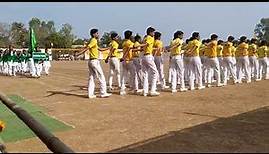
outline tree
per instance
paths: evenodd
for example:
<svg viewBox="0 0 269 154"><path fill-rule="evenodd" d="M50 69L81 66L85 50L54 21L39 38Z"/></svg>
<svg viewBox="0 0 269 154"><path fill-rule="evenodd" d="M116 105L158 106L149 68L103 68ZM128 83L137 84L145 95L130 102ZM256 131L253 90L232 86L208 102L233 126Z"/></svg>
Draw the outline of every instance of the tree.
<svg viewBox="0 0 269 154"><path fill-rule="evenodd" d="M75 40L74 39L73 45L84 45L84 42L87 41L87 40L79 38Z"/></svg>
<svg viewBox="0 0 269 154"><path fill-rule="evenodd" d="M11 26L10 35L11 33L11 42L14 46L18 47L22 47L25 46L26 40L27 42L27 38L28 32L26 28L25 28L23 23L15 22L13 22Z"/></svg>
<svg viewBox="0 0 269 154"><path fill-rule="evenodd" d="M104 33L100 40L100 46L103 47L108 47L108 46L111 41L111 37L109 36L113 33L117 33L114 31L110 31L112 32L107 33L109 32L104 32ZM119 35L119 42L118 40L119 46L119 48L122 48L122 41L123 41Z"/></svg>
<svg viewBox="0 0 269 154"><path fill-rule="evenodd" d="M10 32L11 28L10 24L4 23L0 23L0 47L4 47L6 46L10 43L10 39L11 35Z"/></svg>
<svg viewBox="0 0 269 154"><path fill-rule="evenodd" d="M269 18L262 18L258 24L256 24L254 31L254 33L257 38L257 39L262 40L264 39L265 40L269 41Z"/></svg>
<svg viewBox="0 0 269 154"><path fill-rule="evenodd" d="M71 25L66 23L67 24L63 24L63 26L59 32L60 35L62 39L63 43L63 47L67 48L71 47L75 37L76 36L72 34L72 27Z"/></svg>

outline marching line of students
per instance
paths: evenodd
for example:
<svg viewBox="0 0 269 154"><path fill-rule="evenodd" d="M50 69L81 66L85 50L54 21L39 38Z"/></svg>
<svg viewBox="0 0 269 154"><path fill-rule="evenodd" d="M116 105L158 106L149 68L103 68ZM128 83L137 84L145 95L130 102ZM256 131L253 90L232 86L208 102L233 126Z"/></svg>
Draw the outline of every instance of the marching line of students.
<svg viewBox="0 0 269 154"><path fill-rule="evenodd" d="M42 72L43 70L46 75L49 75L49 70L51 66L49 58L48 50L47 48L45 49L46 57L44 60L34 59L32 58L32 54L27 51L28 50L23 49L22 51L16 50L15 51L11 45L9 45L9 48L5 50L0 49L0 74L7 76L14 76L21 75L25 76L29 73L31 77L37 78L41 77ZM41 52L38 49L37 52Z"/></svg>
<svg viewBox="0 0 269 154"><path fill-rule="evenodd" d="M83 49L78 55L82 54L89 50L89 73L88 94L89 98L97 98L94 92L95 88L94 80L98 79L101 89L100 88L101 97L109 97L111 94L106 91L110 92L114 89L112 86L113 76L116 75L117 81L117 88L120 89L120 95L126 95L126 82L128 82L132 93L147 96L158 96L160 91L170 88L172 93L179 91L183 92L188 90L201 89L212 86L213 82L216 81L216 87L226 86L229 79L234 84L241 84L245 78L246 83L250 83L252 78L256 81L260 81L262 78L269 79L269 62L268 43L264 40L259 41L253 38L249 41L246 36L241 36L239 40L235 40L234 36L228 36L227 41L219 40L217 34L212 34L209 39L200 41L200 36L199 32L193 32L191 37L184 42L183 39L184 33L181 31L176 31L172 40L169 46L164 47L161 37L161 33L156 31L154 28L150 27L146 29L146 34L143 39L139 35L133 36L133 32L129 30L124 32L124 38L122 46L124 56L120 57L118 38L118 33L112 33L110 46L106 48L98 48L98 42L99 36L98 29L90 29L91 38L87 48ZM104 51L109 50L108 56L104 61L109 64L108 89L105 77L98 57L99 51ZM166 51L170 53L169 59L168 82L170 86L167 85L163 69L164 59L163 55ZM158 82L161 85L159 90L157 86Z"/></svg>

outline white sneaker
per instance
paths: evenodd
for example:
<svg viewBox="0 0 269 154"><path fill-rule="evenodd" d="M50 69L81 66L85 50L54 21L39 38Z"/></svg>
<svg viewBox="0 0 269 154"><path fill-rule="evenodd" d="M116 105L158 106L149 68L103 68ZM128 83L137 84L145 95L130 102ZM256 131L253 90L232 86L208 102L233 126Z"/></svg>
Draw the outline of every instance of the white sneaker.
<svg viewBox="0 0 269 154"><path fill-rule="evenodd" d="M126 95L126 91L120 91L120 95Z"/></svg>
<svg viewBox="0 0 269 154"><path fill-rule="evenodd" d="M140 89L136 90L136 93L140 93L143 92L143 89Z"/></svg>
<svg viewBox="0 0 269 154"><path fill-rule="evenodd" d="M170 88L168 87L170 86L166 86L162 87L162 90Z"/></svg>
<svg viewBox="0 0 269 154"><path fill-rule="evenodd" d="M193 87L188 89L191 91L196 89Z"/></svg>
<svg viewBox="0 0 269 154"><path fill-rule="evenodd" d="M102 94L101 97L101 98L105 98L111 96L113 94L109 93L104 93L106 94Z"/></svg>
<svg viewBox="0 0 269 154"><path fill-rule="evenodd" d="M240 84L243 82L241 81L236 82Z"/></svg>
<svg viewBox="0 0 269 154"><path fill-rule="evenodd" d="M206 86L201 86L196 89L200 90L206 88L204 87Z"/></svg>
<svg viewBox="0 0 269 154"><path fill-rule="evenodd" d="M175 88L173 91L172 89L172 93L176 93L177 91Z"/></svg>
<svg viewBox="0 0 269 154"><path fill-rule="evenodd" d="M147 93L143 93L143 95L145 98L148 94Z"/></svg>
<svg viewBox="0 0 269 154"><path fill-rule="evenodd" d="M251 83L251 80L249 80L245 83Z"/></svg>
<svg viewBox="0 0 269 154"><path fill-rule="evenodd" d="M184 92L188 90L185 88L180 88L180 92Z"/></svg>
<svg viewBox="0 0 269 154"><path fill-rule="evenodd" d="M222 87L224 85L222 84L218 84L217 87Z"/></svg>
<svg viewBox="0 0 269 154"><path fill-rule="evenodd" d="M87 96L91 99L94 98L96 98L96 95Z"/></svg>
<svg viewBox="0 0 269 154"><path fill-rule="evenodd" d="M207 84L208 89L209 88L212 87L211 84Z"/></svg>
<svg viewBox="0 0 269 154"><path fill-rule="evenodd" d="M255 81L261 81L261 79L255 79Z"/></svg>
<svg viewBox="0 0 269 154"><path fill-rule="evenodd" d="M160 93L155 91L156 92L151 92L150 95L152 96L156 96L160 95Z"/></svg>

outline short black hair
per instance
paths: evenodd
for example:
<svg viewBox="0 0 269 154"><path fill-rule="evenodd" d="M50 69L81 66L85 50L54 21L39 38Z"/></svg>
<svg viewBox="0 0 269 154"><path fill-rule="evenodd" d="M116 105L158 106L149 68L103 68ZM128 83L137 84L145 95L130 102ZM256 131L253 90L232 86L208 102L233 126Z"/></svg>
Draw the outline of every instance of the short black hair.
<svg viewBox="0 0 269 154"><path fill-rule="evenodd" d="M218 38L218 35L214 34L213 34L210 36L211 40L214 40Z"/></svg>
<svg viewBox="0 0 269 154"><path fill-rule="evenodd" d="M222 40L218 40L218 45L222 44L224 41Z"/></svg>
<svg viewBox="0 0 269 154"><path fill-rule="evenodd" d="M147 35L151 34L150 33L155 31L156 30L152 27L148 27L146 31Z"/></svg>
<svg viewBox="0 0 269 154"><path fill-rule="evenodd" d="M134 38L135 41L139 41L141 38L142 37L138 34L136 34L136 36Z"/></svg>
<svg viewBox="0 0 269 154"><path fill-rule="evenodd" d="M267 41L265 40L261 40L260 45L261 46L267 45Z"/></svg>
<svg viewBox="0 0 269 154"><path fill-rule="evenodd" d="M90 32L91 37L93 37L94 34L98 32L98 29L91 29Z"/></svg>
<svg viewBox="0 0 269 154"><path fill-rule="evenodd" d="M203 39L202 42L202 44L205 44L206 43L206 39Z"/></svg>
<svg viewBox="0 0 269 154"><path fill-rule="evenodd" d="M185 34L181 31L176 31L174 34L174 39L179 38L179 36Z"/></svg>
<svg viewBox="0 0 269 154"><path fill-rule="evenodd" d="M240 38L240 42L246 42L247 38L246 36L241 36Z"/></svg>
<svg viewBox="0 0 269 154"><path fill-rule="evenodd" d="M157 31L157 32L154 33L154 38L156 39L160 39L161 35L161 33Z"/></svg>
<svg viewBox="0 0 269 154"><path fill-rule="evenodd" d="M114 32L112 33L111 34L111 39L113 39L117 37L118 35L118 34Z"/></svg>
<svg viewBox="0 0 269 154"><path fill-rule="evenodd" d="M192 35L191 39L193 40L194 39L198 39L199 35L199 32L193 32Z"/></svg>
<svg viewBox="0 0 269 154"><path fill-rule="evenodd" d="M228 41L231 42L235 39L233 36L228 36Z"/></svg>
<svg viewBox="0 0 269 154"><path fill-rule="evenodd" d="M250 43L257 43L257 39L256 38L252 38L250 41Z"/></svg>
<svg viewBox="0 0 269 154"><path fill-rule="evenodd" d="M212 40L208 38L206 41L206 43L208 43Z"/></svg>
<svg viewBox="0 0 269 154"><path fill-rule="evenodd" d="M127 29L124 33L125 40L126 39L130 39L132 35L132 31L128 30Z"/></svg>
<svg viewBox="0 0 269 154"><path fill-rule="evenodd" d="M187 45L188 43L190 40L191 39L186 39L185 41Z"/></svg>

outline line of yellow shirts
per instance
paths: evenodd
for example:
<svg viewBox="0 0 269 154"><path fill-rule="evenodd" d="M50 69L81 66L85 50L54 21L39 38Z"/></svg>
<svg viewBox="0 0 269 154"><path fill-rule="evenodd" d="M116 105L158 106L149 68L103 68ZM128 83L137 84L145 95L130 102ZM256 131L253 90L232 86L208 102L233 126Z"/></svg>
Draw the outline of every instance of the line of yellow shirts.
<svg viewBox="0 0 269 154"><path fill-rule="evenodd" d="M218 45L216 41L212 41L207 45L203 44L197 39L191 41L190 40L188 44L184 44L182 39L177 38L171 41L170 46L178 46L171 51L170 56L174 56L182 54L182 52L192 48L195 46L198 47L190 54L184 54L188 57L201 56L205 56L210 58L219 57L226 57L230 56L234 57L245 56L251 56L255 55L260 58L269 56L269 48L265 45L258 48L257 45L253 44L248 45L247 43L240 43L236 48L232 42L227 42L222 45ZM143 41L148 45L144 47L145 55L151 54L149 55L162 56L162 50L152 50L155 48L163 48L163 42L160 40L154 40L154 37L147 35ZM92 37L88 45L89 51L89 55L90 59L98 59L98 40ZM127 52L128 48L139 48L140 44L139 42L133 42L129 39L125 39L122 44L123 48L123 53ZM111 40L110 46L116 50L110 56L120 58L120 53L118 49L119 45L115 40ZM136 57L139 57L140 51L133 52L129 50L125 59L127 61L129 61Z"/></svg>

